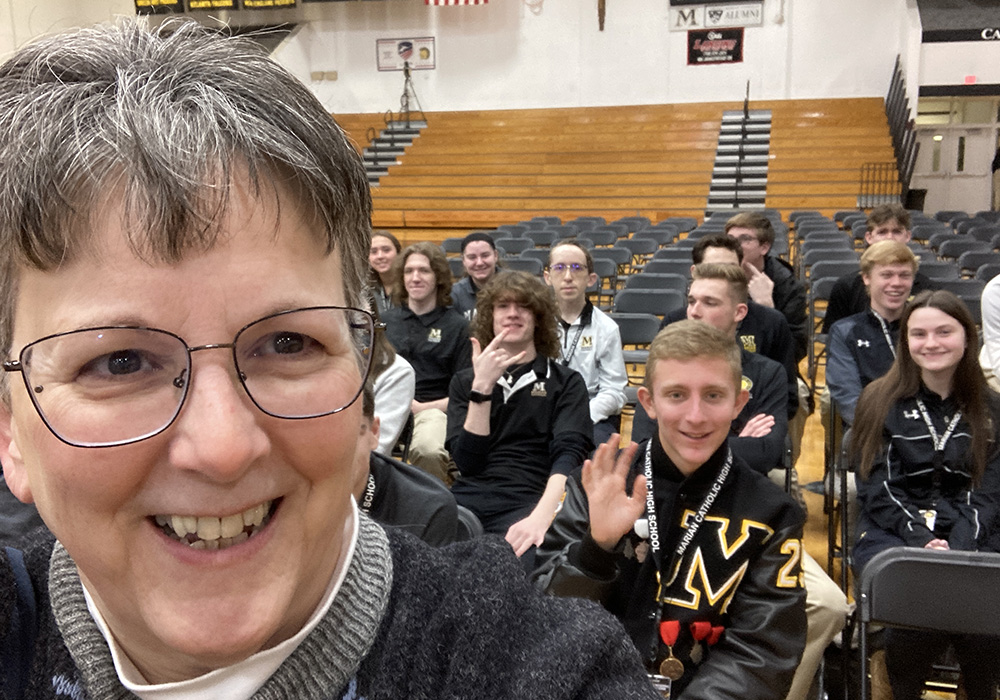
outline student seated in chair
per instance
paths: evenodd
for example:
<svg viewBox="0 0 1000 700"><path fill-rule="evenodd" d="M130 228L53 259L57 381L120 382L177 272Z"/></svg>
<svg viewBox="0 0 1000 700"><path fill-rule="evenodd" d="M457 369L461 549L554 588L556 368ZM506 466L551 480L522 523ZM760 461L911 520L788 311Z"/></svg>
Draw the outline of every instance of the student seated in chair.
<svg viewBox="0 0 1000 700"><path fill-rule="evenodd" d="M374 393L369 381L363 390L361 429L355 461L354 495L360 510L378 523L404 530L433 546L445 545L455 541L457 532L457 507L454 497L441 481L417 467L376 452L380 436L380 419L374 415Z"/></svg>
<svg viewBox="0 0 1000 700"><path fill-rule="evenodd" d="M540 280L524 272L504 271L495 276L480 293L474 325L473 368L458 373L451 382L448 412L448 447L461 474L451 489L459 504L471 510L480 519L486 532L505 535L518 557L527 554L524 565L529 566L535 546L540 544L562 497L566 476L581 465L593 448L588 392L582 375L558 362L559 341L553 292Z"/></svg>
<svg viewBox="0 0 1000 700"><path fill-rule="evenodd" d="M885 374L894 360L899 334L899 321L912 288L913 278L920 262L905 244L887 239L874 244L865 251L861 258L861 275L869 294L869 309L843 319L833 325L828 339L826 378L831 400L835 403L842 419L849 424L853 422L855 407L862 390L871 382Z"/></svg>
<svg viewBox="0 0 1000 700"><path fill-rule="evenodd" d="M591 303L587 297L587 289L598 280L590 252L574 240L564 240L553 244L544 276L546 283L553 288L558 309L561 336L559 362L582 374L588 388L590 413L594 426L594 442L599 445L620 429L621 412L626 400L624 389L628 382L618 325L610 317Z"/></svg>
<svg viewBox="0 0 1000 700"><path fill-rule="evenodd" d="M565 501L538 552L535 579L541 588L557 595L580 596L600 601L623 622L657 684L672 685L672 697L729 700L782 700L787 694L805 642L806 626L801 570L803 512L784 491L733 454L728 438L731 424L748 400L742 385L740 350L732 335L698 321L680 321L661 331L652 343L639 400L657 423L657 433L640 447L632 444L616 458L618 435L599 447L593 458L567 482Z"/></svg>
<svg viewBox="0 0 1000 700"><path fill-rule="evenodd" d="M454 481L450 458L445 446L449 386L453 375L471 365L471 349L468 324L459 312L450 307L451 274L444 252L435 244L423 242L410 245L394 261L395 290L398 306L387 311L382 318L386 325L385 334L398 354L409 362L415 374L415 389L410 408L414 418L408 460L449 485Z"/></svg>
<svg viewBox="0 0 1000 700"><path fill-rule="evenodd" d="M987 525L996 521L1000 498L1000 397L988 387L977 360L977 330L969 310L954 294L942 290L921 292L906 308L900 322L899 353L885 375L869 384L858 403L850 447L857 469L860 512L852 561L858 576L875 554L888 548L901 546L959 550L983 549ZM995 700L1000 672L1000 638L941 634L891 628L885 635L886 663L895 700L919 700L932 665L952 642L962 668L968 700ZM983 595L995 595L996 591L983 591Z"/></svg>

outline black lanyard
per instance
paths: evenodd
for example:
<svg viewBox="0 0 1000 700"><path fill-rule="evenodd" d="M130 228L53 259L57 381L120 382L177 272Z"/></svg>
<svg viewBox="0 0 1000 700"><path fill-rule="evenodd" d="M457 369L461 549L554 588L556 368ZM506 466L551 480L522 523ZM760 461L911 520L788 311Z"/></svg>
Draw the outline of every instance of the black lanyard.
<svg viewBox="0 0 1000 700"><path fill-rule="evenodd" d="M569 350L569 354L564 356L562 363L565 367L569 365L574 355L579 344L582 333L584 329L584 324L582 321L582 314L579 320L580 320L580 325L575 334Z"/></svg>
<svg viewBox="0 0 1000 700"><path fill-rule="evenodd" d="M663 585L659 557L660 541L653 487L653 477L651 451L652 439L647 444L644 462L644 471L646 479L646 510L650 547L657 569L656 574L658 586L656 598L657 604L654 621L654 637L649 659L650 663L655 660L659 647L658 631L663 617L664 604L663 589L671 585L679 572L682 557L695 536L722 488L731 470L733 459L731 449L727 448L727 453L725 461L713 483L706 494L693 519L685 530L671 558L668 568L670 579Z"/></svg>
<svg viewBox="0 0 1000 700"><path fill-rule="evenodd" d="M872 309L873 314L879 322L885 339L890 350L894 358L896 357L896 350L895 345L892 340L890 331L886 322L881 315Z"/></svg>
<svg viewBox="0 0 1000 700"><path fill-rule="evenodd" d="M376 487L374 476L369 472L367 483L360 506L361 510L366 513L370 512L373 503Z"/></svg>
<svg viewBox="0 0 1000 700"><path fill-rule="evenodd" d="M714 482L706 494L693 520L686 529L672 556L668 570L673 572L667 586L672 583L682 558L718 495L732 467L733 458L731 450L727 448L726 459ZM654 496L651 450L652 440L650 440L645 451L644 472L646 479L646 512L649 535L650 548L659 569L660 536Z"/></svg>

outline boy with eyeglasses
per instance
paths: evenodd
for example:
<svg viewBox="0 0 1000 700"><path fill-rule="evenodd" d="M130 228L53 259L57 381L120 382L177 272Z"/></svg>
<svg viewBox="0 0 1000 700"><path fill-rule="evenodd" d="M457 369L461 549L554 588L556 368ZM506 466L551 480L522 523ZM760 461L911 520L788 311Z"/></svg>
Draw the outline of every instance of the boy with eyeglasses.
<svg viewBox="0 0 1000 700"><path fill-rule="evenodd" d="M358 398L369 371L374 323L364 307L372 203L363 165L349 140L316 97L249 39L229 38L191 22L169 21L154 29L124 20L116 25L68 32L25 46L0 67L0 331L3 376L0 410L0 459L9 488L21 501L34 503L53 534L19 550L0 550L0 691L5 698L210 698L293 697L298 700L432 698L507 698L537 695L540 677L550 698L656 698L618 624L579 602L561 603L533 594L507 545L486 540L438 550L360 514L351 494L362 412Z"/></svg>
<svg viewBox="0 0 1000 700"><path fill-rule="evenodd" d="M549 264L544 273L545 282L554 290L558 312L561 337L559 361L582 375L587 385L591 418L594 424L594 444L601 444L620 429L620 414L626 400L624 389L627 383L627 378L618 326L610 317L591 303L587 296L587 289L597 281L591 253L572 239L555 242L550 251Z"/></svg>

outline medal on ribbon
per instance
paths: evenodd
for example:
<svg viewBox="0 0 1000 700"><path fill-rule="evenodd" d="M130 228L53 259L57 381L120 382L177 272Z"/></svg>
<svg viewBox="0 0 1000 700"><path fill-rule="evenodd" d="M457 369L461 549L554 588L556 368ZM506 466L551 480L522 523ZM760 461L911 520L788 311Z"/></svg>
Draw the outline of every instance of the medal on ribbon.
<svg viewBox="0 0 1000 700"><path fill-rule="evenodd" d="M668 657L661 662L659 668L660 674L674 681L678 680L684 675L684 664L674 655L672 646L677 642L681 624L677 621L662 621L659 626L661 639L668 648Z"/></svg>

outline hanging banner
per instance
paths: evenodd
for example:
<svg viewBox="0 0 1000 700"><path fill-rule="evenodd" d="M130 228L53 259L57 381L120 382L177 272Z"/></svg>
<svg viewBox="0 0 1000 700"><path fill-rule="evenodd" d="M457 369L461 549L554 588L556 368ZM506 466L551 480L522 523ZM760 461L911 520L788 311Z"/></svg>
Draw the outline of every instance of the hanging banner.
<svg viewBox="0 0 1000 700"><path fill-rule="evenodd" d="M694 30L688 31L688 65L700 65L734 63L739 63L743 61L743 50L744 28L726 28L724 29Z"/></svg>
<svg viewBox="0 0 1000 700"><path fill-rule="evenodd" d="M433 70L436 66L435 38L431 37L419 38L381 39L376 40L377 65L378 71L404 71L404 63L408 63L411 70Z"/></svg>
<svg viewBox="0 0 1000 700"><path fill-rule="evenodd" d="M137 15L161 14L182 13L184 9L182 0L135 0L135 6Z"/></svg>
<svg viewBox="0 0 1000 700"><path fill-rule="evenodd" d="M296 0L242 0L242 5L243 9L275 9L294 8L296 5Z"/></svg>
<svg viewBox="0 0 1000 700"><path fill-rule="evenodd" d="M237 0L188 0L188 7L189 11L206 10L237 9Z"/></svg>

